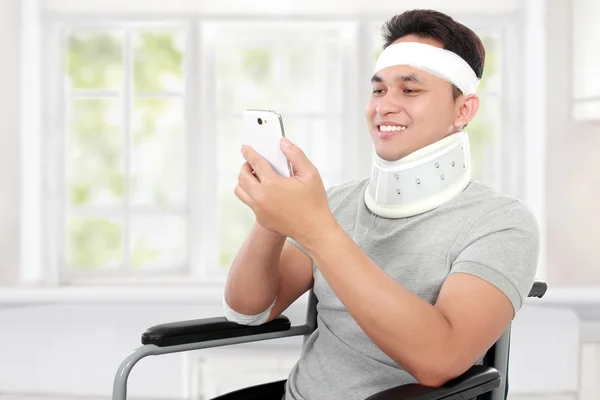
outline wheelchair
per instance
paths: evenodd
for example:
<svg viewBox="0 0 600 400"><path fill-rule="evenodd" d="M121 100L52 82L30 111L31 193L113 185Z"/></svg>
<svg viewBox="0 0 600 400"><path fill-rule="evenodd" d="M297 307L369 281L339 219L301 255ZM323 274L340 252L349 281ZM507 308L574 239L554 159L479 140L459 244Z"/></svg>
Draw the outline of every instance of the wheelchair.
<svg viewBox="0 0 600 400"><path fill-rule="evenodd" d="M147 356L173 353L301 335L306 339L317 327L317 299L311 289L307 309L307 320L305 324L292 327L288 318L281 315L269 322L259 326L247 326L228 321L223 317L210 318L161 324L149 328L142 335L141 341L143 345L128 355L119 367L114 380L112 400L126 400L128 376L136 363ZM475 365L463 374L440 387L429 387L417 384L407 384L387 389L370 396L366 400L398 400L402 399L421 400L506 400L508 392L508 375L510 344L510 324L497 342L487 351L481 364ZM284 394L286 379L241 389L213 398L213 400L281 400ZM548 288L544 281L535 281L527 297L542 298Z"/></svg>

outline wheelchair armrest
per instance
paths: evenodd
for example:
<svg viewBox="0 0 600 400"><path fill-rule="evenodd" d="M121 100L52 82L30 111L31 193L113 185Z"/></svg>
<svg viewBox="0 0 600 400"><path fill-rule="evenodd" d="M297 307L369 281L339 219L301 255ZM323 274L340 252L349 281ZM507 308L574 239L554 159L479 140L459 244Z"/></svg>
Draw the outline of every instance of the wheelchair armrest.
<svg viewBox="0 0 600 400"><path fill-rule="evenodd" d="M542 298L546 292L547 290L547 286L546 282L538 280L534 282L532 287L529 292L528 297L535 297Z"/></svg>
<svg viewBox="0 0 600 400"><path fill-rule="evenodd" d="M430 387L417 384L411 384L399 386L380 392L369 397L365 400L402 400L406 399L415 400L436 400L443 399L445 400L473 398L481 394L487 393L500 386L501 380L499 372L495 369L490 367L479 365L475 365L461 376L450 381L440 387Z"/></svg>
<svg viewBox="0 0 600 400"><path fill-rule="evenodd" d="M219 317L167 323L154 326L146 330L142 335L142 345L152 344L159 347L163 347L202 342L206 341L284 331L290 330L291 325L289 319L282 314L271 321L258 326L252 326L242 325L229 321L224 317Z"/></svg>

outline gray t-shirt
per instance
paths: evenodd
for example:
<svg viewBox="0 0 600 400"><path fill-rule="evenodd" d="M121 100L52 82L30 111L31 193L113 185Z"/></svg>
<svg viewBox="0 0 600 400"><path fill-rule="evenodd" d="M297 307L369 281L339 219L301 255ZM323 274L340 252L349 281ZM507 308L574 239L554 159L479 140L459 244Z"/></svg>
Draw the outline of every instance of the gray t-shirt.
<svg viewBox="0 0 600 400"><path fill-rule="evenodd" d="M406 218L389 219L376 216L366 206L363 198L369 179L338 186L328 190L329 206L338 223L362 250L384 271L405 287L431 304L435 303L443 283L449 274L460 272L475 275L493 284L507 296L516 311L520 309L534 281L539 251L539 228L536 218L529 207L520 200L498 192L483 184L472 180L462 193L438 208L426 213ZM285 400L362 400L371 395L394 386L416 382L412 376L377 347L358 325L332 290L313 262L314 291L318 301L318 327L305 342L300 359L291 371L286 386ZM303 250L294 240L288 239L293 243Z"/></svg>

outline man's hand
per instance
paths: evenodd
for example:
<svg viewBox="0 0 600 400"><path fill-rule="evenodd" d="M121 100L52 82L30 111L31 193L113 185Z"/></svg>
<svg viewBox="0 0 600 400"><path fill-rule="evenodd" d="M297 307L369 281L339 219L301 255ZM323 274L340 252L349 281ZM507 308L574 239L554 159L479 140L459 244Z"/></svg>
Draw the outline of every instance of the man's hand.
<svg viewBox="0 0 600 400"><path fill-rule="evenodd" d="M287 139L283 138L280 143L281 149L294 168L294 177L288 178L281 176L274 171L268 162L249 146L242 146L242 154L247 161L243 166L238 177L238 182L234 191L237 197L252 209L259 224L268 229L285 236L292 237L300 243L315 238L323 231L323 227L334 224L335 220L329 209L326 193L322 180L316 168L306 156L302 150Z"/></svg>

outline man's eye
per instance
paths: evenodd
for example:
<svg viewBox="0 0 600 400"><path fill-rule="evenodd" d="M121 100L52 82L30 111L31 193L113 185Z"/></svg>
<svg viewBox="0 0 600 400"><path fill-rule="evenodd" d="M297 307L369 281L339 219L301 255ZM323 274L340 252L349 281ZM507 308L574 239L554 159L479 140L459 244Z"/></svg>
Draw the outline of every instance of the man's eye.
<svg viewBox="0 0 600 400"><path fill-rule="evenodd" d="M383 90L381 89L373 89L373 92L371 93L375 94L379 94L383 93Z"/></svg>
<svg viewBox="0 0 600 400"><path fill-rule="evenodd" d="M404 92L407 94L416 94L420 92L419 90L415 89L404 89Z"/></svg>

